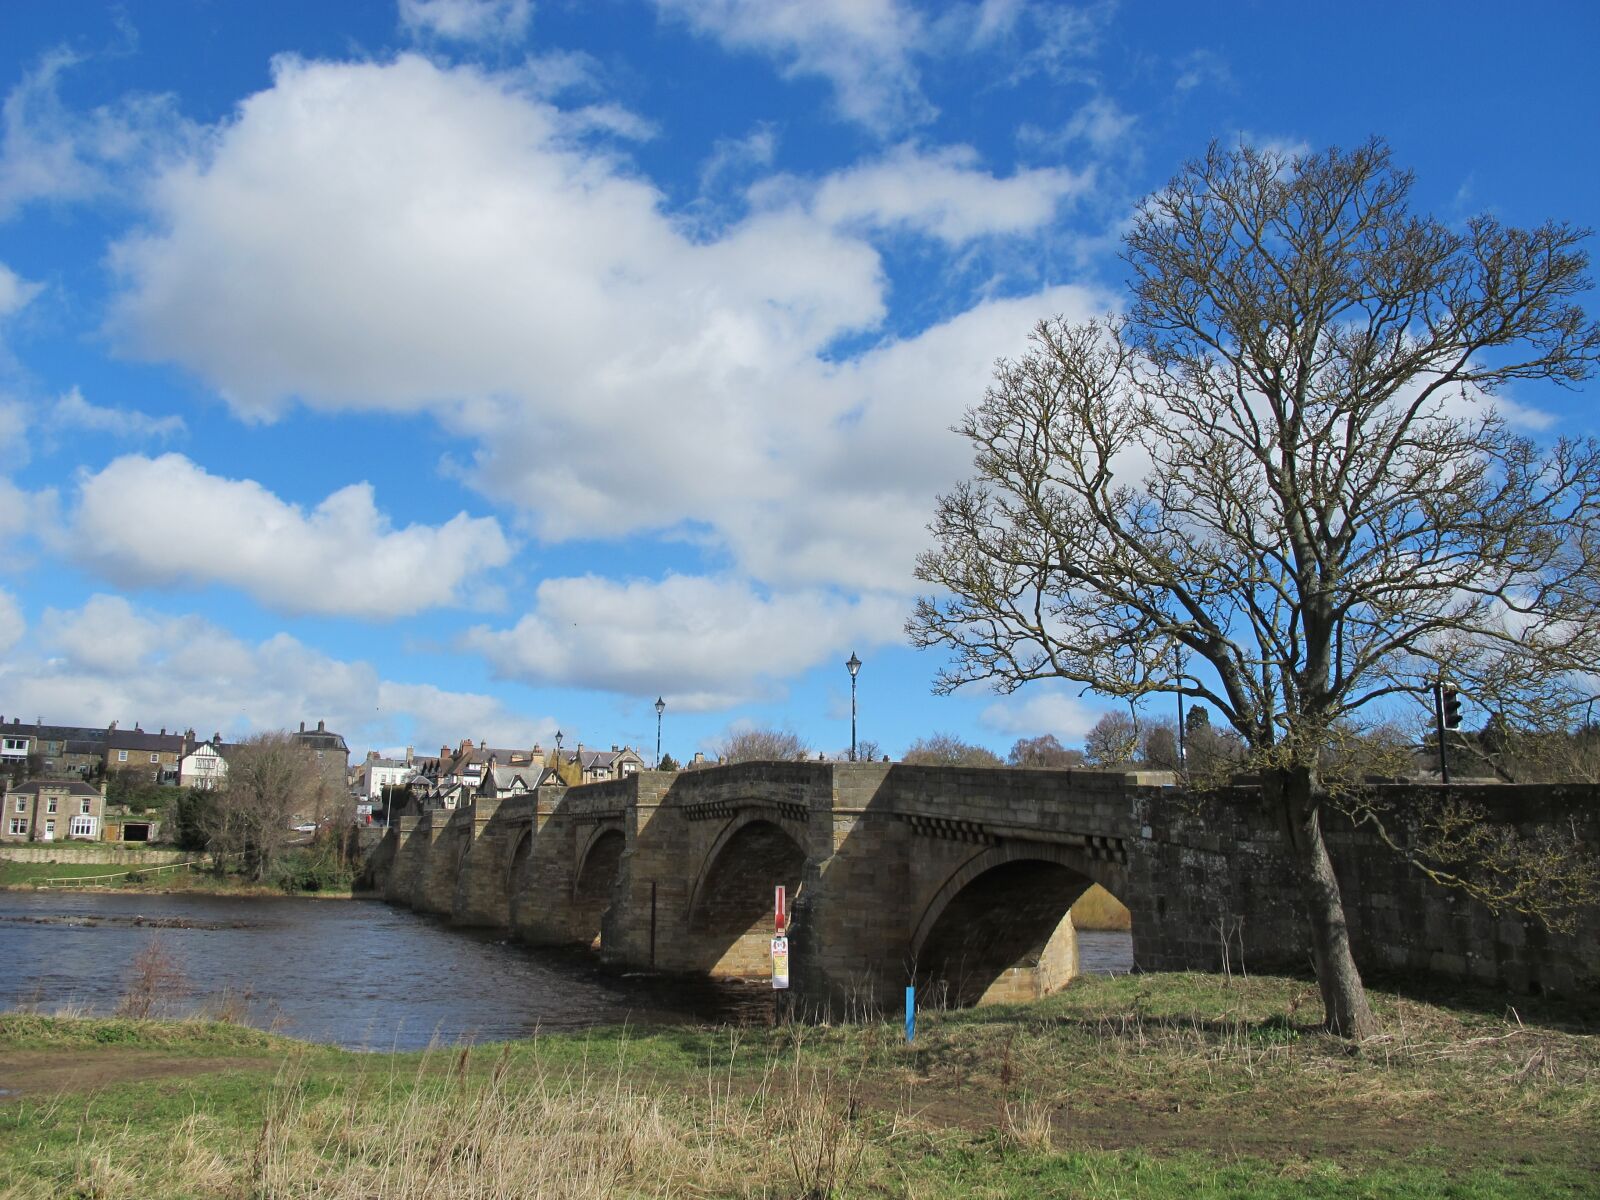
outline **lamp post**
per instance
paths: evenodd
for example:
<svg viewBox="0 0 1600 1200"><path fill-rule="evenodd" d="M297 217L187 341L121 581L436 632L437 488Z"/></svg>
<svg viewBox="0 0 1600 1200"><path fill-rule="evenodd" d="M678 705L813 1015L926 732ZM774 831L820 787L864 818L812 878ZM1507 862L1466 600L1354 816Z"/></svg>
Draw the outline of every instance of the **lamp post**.
<svg viewBox="0 0 1600 1200"><path fill-rule="evenodd" d="M658 770L661 759L661 740L662 718L666 705L663 698L659 697L654 706L658 721L655 760L655 765Z"/></svg>
<svg viewBox="0 0 1600 1200"><path fill-rule="evenodd" d="M845 665L851 678L852 734L850 756L850 761L854 763L857 759L857 703L856 680L862 664L853 651Z"/></svg>

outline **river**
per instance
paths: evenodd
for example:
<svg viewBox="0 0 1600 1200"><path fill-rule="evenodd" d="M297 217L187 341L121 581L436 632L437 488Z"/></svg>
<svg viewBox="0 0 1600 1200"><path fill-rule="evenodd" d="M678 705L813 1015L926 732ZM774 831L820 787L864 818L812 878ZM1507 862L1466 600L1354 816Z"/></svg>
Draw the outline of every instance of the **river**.
<svg viewBox="0 0 1600 1200"><path fill-rule="evenodd" d="M105 1014L117 1009L134 957L155 939L184 976L166 1011L171 1015L243 1004L248 1023L306 1040L377 1050L421 1048L433 1039L491 1041L604 1024L741 1023L764 1019L771 1010L771 992L765 986L622 974L604 969L589 954L531 949L509 942L495 932L454 928L441 920L376 902L172 894L0 892L0 1010L31 1004L46 1012L67 1008ZM1127 971L1132 959L1128 934L1079 933L1084 971Z"/></svg>

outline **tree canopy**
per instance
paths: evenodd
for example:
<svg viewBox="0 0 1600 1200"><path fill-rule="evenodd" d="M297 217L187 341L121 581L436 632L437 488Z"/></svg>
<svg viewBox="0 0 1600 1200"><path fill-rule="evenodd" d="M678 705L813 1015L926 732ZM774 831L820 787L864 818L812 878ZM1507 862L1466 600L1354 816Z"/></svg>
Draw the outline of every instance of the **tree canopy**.
<svg viewBox="0 0 1600 1200"><path fill-rule="evenodd" d="M1139 207L1124 242L1132 299L1126 314L1081 323L1041 320L1023 357L998 363L989 391L958 428L975 448L975 476L941 498L917 575L938 591L920 600L907 629L915 644L951 652L936 689L984 680L1009 691L1033 679L1062 678L1127 702L1177 692L1200 702L1238 734L1292 834L1329 1026L1356 1035L1375 1028L1348 947L1341 904L1320 827L1328 744L1373 706L1420 698L1443 675L1484 706L1532 724L1557 720L1587 696L1575 681L1600 655L1600 450L1593 441L1537 444L1517 433L1490 397L1507 383L1587 380L1600 353L1600 330L1574 302L1588 286L1585 232L1557 222L1519 230L1482 215L1455 227L1409 210L1412 179L1378 143L1299 156L1214 146Z"/></svg>
<svg viewBox="0 0 1600 1200"><path fill-rule="evenodd" d="M720 756L724 762L731 763L750 761L793 761L811 756L810 747L796 734L791 731L768 729L747 729L730 734L720 750Z"/></svg>
<svg viewBox="0 0 1600 1200"><path fill-rule="evenodd" d="M920 738L907 749L902 760L905 764L920 765L969 766L996 767L1003 765L999 757L986 748L965 742L954 734L940 732L924 738Z"/></svg>

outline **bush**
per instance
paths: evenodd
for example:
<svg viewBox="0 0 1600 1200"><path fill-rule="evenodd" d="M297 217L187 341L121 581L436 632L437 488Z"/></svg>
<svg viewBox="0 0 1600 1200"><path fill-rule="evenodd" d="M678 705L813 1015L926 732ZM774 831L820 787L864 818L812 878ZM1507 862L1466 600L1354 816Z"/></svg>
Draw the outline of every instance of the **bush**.
<svg viewBox="0 0 1600 1200"><path fill-rule="evenodd" d="M313 893L329 890L347 890L353 885L354 874L349 864L342 859L336 839L321 840L306 848L285 852L275 859L271 869L271 881L287 893L292 894L304 892Z"/></svg>

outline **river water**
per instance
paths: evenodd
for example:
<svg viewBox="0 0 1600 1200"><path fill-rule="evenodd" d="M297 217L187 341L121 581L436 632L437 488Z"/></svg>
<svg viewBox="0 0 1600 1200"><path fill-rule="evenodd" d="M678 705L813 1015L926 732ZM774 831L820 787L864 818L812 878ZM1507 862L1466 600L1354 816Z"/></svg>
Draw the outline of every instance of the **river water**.
<svg viewBox="0 0 1600 1200"><path fill-rule="evenodd" d="M455 928L440 920L379 902L108 893L0 892L0 1010L31 1004L46 1012L68 1007L98 1013L114 1012L126 986L133 959L155 939L184 976L166 1015L243 1005L249 1023L302 1039L377 1050L421 1048L433 1039L489 1041L605 1024L742 1023L766 1020L772 997L766 986L621 974L602 968L590 954L524 948L493 932ZM1132 963L1128 934L1079 933L1082 968L1086 971L1126 971Z"/></svg>

